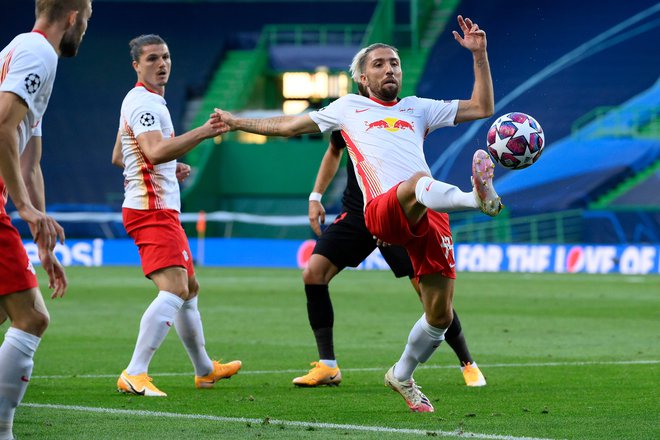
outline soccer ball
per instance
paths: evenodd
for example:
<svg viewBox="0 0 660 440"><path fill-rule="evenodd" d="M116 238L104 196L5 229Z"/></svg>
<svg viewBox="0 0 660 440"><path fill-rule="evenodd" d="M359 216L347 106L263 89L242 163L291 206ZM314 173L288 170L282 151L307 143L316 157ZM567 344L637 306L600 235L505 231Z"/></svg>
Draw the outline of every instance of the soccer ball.
<svg viewBox="0 0 660 440"><path fill-rule="evenodd" d="M487 135L487 142L488 150L494 161L506 168L514 170L526 168L536 162L541 155L545 143L543 130L540 125L532 116L519 112L514 112L500 116L491 126Z"/></svg>

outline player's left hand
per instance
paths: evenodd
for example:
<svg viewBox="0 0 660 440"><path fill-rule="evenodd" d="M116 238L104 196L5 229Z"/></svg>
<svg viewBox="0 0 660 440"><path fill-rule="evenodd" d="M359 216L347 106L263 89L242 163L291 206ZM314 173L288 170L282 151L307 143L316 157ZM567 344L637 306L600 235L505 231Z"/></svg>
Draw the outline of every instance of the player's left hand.
<svg viewBox="0 0 660 440"><path fill-rule="evenodd" d="M61 297L65 295L68 285L67 278L63 267L51 250L48 252L39 252L40 259L42 266L47 273L49 278L49 289L53 290L51 297L53 299Z"/></svg>
<svg viewBox="0 0 660 440"><path fill-rule="evenodd" d="M190 176L191 172L191 167L188 165L184 163L177 162L176 167L176 177L179 182L183 182Z"/></svg>
<svg viewBox="0 0 660 440"><path fill-rule="evenodd" d="M321 229L321 225L325 223L325 217L326 213L324 208L321 202L317 201L309 200L309 219L310 225L315 234L320 237L322 232Z"/></svg>
<svg viewBox="0 0 660 440"><path fill-rule="evenodd" d="M456 41L462 46L472 52L485 51L487 45L485 32L478 28L480 27L469 18L463 18L460 14L457 18L459 25L463 33L463 37L456 31L452 32Z"/></svg>

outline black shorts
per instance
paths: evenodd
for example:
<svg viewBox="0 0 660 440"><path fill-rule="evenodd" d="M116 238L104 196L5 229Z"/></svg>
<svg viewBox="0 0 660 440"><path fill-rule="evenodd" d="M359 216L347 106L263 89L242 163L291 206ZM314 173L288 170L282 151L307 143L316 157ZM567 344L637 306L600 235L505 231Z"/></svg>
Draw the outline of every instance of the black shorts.
<svg viewBox="0 0 660 440"><path fill-rule="evenodd" d="M312 254L318 254L328 258L341 271L346 267L356 267L371 254L376 247L376 241L365 226L364 217L361 213L342 212L329 227L325 229L315 246ZM381 253L397 278L408 276L413 277L414 271L406 250L400 246L380 247Z"/></svg>

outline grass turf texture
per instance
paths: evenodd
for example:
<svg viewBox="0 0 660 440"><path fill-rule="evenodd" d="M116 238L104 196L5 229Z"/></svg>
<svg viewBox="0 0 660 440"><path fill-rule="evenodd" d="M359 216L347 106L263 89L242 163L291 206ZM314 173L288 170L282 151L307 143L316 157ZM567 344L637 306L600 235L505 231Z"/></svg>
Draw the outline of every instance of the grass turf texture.
<svg viewBox="0 0 660 440"><path fill-rule="evenodd" d="M14 433L21 439L202 438L412 438L455 431L510 438L639 439L660 438L658 403L660 277L528 274L459 274L454 301L473 355L488 380L485 388L466 388L452 350L444 343L430 360L414 376L436 408L433 414L411 414L400 396L383 386L383 374L399 357L412 324L421 316L421 305L407 280L396 280L390 273L345 271L330 284L335 311L335 347L344 380L339 388L295 389L290 380L308 369L307 363L317 359L314 339L308 324L300 271L199 268L200 304L209 355L225 360L242 359L242 372L211 390L194 390L191 363L173 330L155 356L149 371L156 385L170 395L166 398L147 398L117 394L115 380L130 360L141 315L156 293L150 281L143 278L139 268L73 268L68 269L70 288L64 300L47 300L52 322L37 353L30 387L16 415ZM163 415L136 415L120 411L141 411L212 416L216 419L193 419ZM62 407L28 406L44 404L78 406L120 412L98 413ZM377 432L376 427L418 431ZM298 425L279 425L279 421L303 422ZM356 426L324 427L321 423Z"/></svg>

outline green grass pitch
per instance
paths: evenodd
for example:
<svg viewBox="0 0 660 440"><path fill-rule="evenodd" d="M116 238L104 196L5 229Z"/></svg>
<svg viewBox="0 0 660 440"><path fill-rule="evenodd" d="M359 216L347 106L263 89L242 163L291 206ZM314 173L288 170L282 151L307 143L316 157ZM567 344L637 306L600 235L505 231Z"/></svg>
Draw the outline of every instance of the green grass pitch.
<svg viewBox="0 0 660 440"><path fill-rule="evenodd" d="M458 274L455 301L471 351L489 382L485 388L466 388L452 350L444 343L430 360L416 371L415 378L437 409L433 414L411 414L400 396L383 386L383 375L402 352L409 330L421 314L421 305L407 280L397 280L388 272L344 271L330 286L335 309L335 348L345 381L338 388L296 389L290 379L307 370L317 356L313 336L309 328L300 271L202 268L197 271L201 286L200 304L209 354L216 359L244 361L241 373L209 390L194 389L192 367L174 330L156 354L149 371L156 385L170 395L166 398L148 398L122 395L116 392L116 378L131 358L141 314L157 292L138 268L68 268L70 288L64 300L47 301L52 321L36 355L33 376L22 406L17 409L14 431L18 439L243 439L412 438L427 436L494 439L660 439L660 343L660 277L533 274Z"/></svg>

